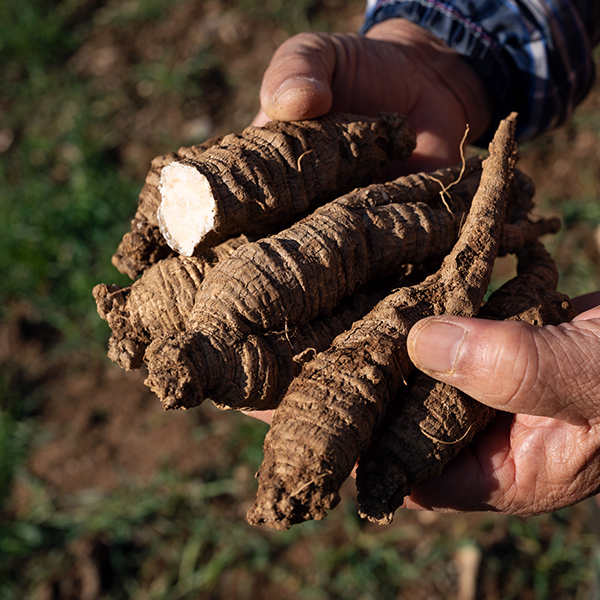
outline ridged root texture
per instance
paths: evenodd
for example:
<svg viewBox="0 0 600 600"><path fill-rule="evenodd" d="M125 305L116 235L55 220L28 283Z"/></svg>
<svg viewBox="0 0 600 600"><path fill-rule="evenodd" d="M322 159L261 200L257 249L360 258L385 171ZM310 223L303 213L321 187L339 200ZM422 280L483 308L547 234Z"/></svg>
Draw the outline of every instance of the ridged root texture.
<svg viewBox="0 0 600 600"><path fill-rule="evenodd" d="M260 410L276 407L304 362L329 346L334 337L348 328L370 310L383 297L389 292L389 283L384 281L357 293L342 303L329 315L315 319L303 327L258 334L253 333L249 327L241 323L234 327L214 321L193 334L171 335L155 341L148 349L149 375L145 383L160 397L165 409L195 407L209 397L221 408L250 409Z"/></svg>
<svg viewBox="0 0 600 600"><path fill-rule="evenodd" d="M186 409L201 404L207 397L226 398L230 406L242 408L253 402L260 406L261 402L267 405L272 402L270 395L275 389L271 378L278 379L279 363L265 339L254 336L247 330L243 331L240 327L227 328L218 323L209 323L193 334L185 333L156 340L148 348L149 375L145 382L159 397L165 409Z"/></svg>
<svg viewBox="0 0 600 600"><path fill-rule="evenodd" d="M180 348L179 352L161 353L158 343L145 353L150 375L148 381L155 393L170 407L193 407L209 394L217 403L234 407L265 407L264 401L252 406L250 399L260 397L241 381L255 377L240 370L227 370L238 378L220 386L220 391L231 390L231 397L201 388L180 374L181 365L167 363L171 356L186 364L195 364L194 355L186 356L186 351L195 352L191 337L198 336L197 347L214 344L203 335L207 322L216 324L233 339L236 327L246 335L262 336L271 331L285 331L303 327L314 319L331 313L343 299L349 297L366 282L399 273L404 263L418 264L441 260L455 242L464 215L423 203L392 204L399 193L404 198L408 187L417 180L422 181L415 196L430 199L438 194L440 186L424 175L404 178L387 186L375 186L349 194L318 209L311 215L282 232L256 242L246 244L213 268L202 284L195 298L195 305L186 327L186 334L178 341L175 336L169 343ZM245 389L251 395L241 404L240 395L232 391ZM456 176L456 170L447 169L439 175L445 177ZM252 363L247 363L243 368L253 369ZM467 201L456 196L457 203Z"/></svg>
<svg viewBox="0 0 600 600"><path fill-rule="evenodd" d="M256 501L247 516L249 522L284 529L306 518L320 518L329 507L362 452L366 449L390 404L408 377L411 367L406 348L406 337L413 324L424 316L445 313L472 316L477 313L488 285L498 248L515 162L514 119L503 121L490 147L490 157L485 161L481 181L460 238L437 272L419 285L401 288L387 297L349 331L337 337L329 349L308 363L291 385L275 414L271 428L265 439L265 459L259 471L259 486ZM289 513L290 503L282 500L298 489L309 489L302 503L297 492L292 506L296 512ZM287 464L288 448L310 446L314 451L297 451L298 460ZM329 454L328 448L335 448L340 455ZM287 431L292 429L300 434L295 437ZM313 443L325 437L326 443ZM311 455L310 464L302 459ZM295 427L294 422L302 423L304 427Z"/></svg>
<svg viewBox="0 0 600 600"><path fill-rule="evenodd" d="M381 525L391 523L395 512L417 482L439 476L446 464L480 432L493 418L495 411L477 402L456 388L436 381L423 373L418 372L407 398L397 398L384 420L381 430L370 446L361 456L357 472L359 515ZM558 324L572 319L575 314L569 298L555 290L558 280L558 273L554 261L538 241L518 252L518 275L492 294L480 313L480 317L501 320L519 320L538 326Z"/></svg>
<svg viewBox="0 0 600 600"><path fill-rule="evenodd" d="M310 121L269 123L263 127L249 127L240 135L226 135L220 144L211 147L197 160L183 160L180 167L165 167L161 176L162 202L157 214L163 235L174 249L185 254L197 253L225 238L244 232L251 235L267 235L282 228L319 205L356 187L368 184L388 160L409 158L415 145L415 135L408 127L405 117L391 113L383 113L378 119L344 114L330 114ZM191 186L198 190L197 207L190 191ZM190 214L197 227L185 219Z"/></svg>
<svg viewBox="0 0 600 600"><path fill-rule="evenodd" d="M206 389L181 374L181 365L171 359L194 365L196 348L217 345L206 334L207 323L211 323L217 336L234 341L237 335L263 336L270 331L284 331L302 327L317 317L331 313L343 299L351 296L363 283L398 272L402 264L438 259L450 249L456 237L460 221L445 209L433 209L427 205L395 205L353 210L333 203L284 232L241 247L227 260L214 267L200 287L184 335L169 342L172 346L179 346L179 352L162 352L156 343L147 349L146 356L150 376L148 381L153 390L169 407L192 407L209 395L219 403L236 407L245 406L264 407L264 401L254 406L250 398L260 397L244 381L254 378L255 367L250 361L236 370L229 369L218 377L234 377L229 388L223 382L219 392L231 391L229 395ZM225 347L223 354L236 364L240 361ZM244 401L233 390L245 389L249 398ZM265 360L267 365L274 365L273 359ZM204 380L212 378L212 374L200 378Z"/></svg>
<svg viewBox="0 0 600 600"><path fill-rule="evenodd" d="M373 345L345 346L341 352L329 351L317 355L302 371L301 385L295 378L275 414L271 428L265 439L265 449L269 448L259 472L259 497L262 503L260 512L255 509L248 514L248 521L252 524L266 523L278 529L288 529L291 525L310 519L321 519L339 500L339 488L350 472L355 462L354 448L366 446L372 430L381 419L382 404L372 401L376 397L389 396L395 388L394 375L402 372L402 365L376 364L376 357L388 358L393 352L394 339L388 340L388 348L384 348L386 342L380 338L375 349ZM309 377L311 386L304 385Z"/></svg>
<svg viewBox="0 0 600 600"><path fill-rule="evenodd" d="M272 248L262 245L263 256L256 249L237 262L242 271L244 261L256 258L257 270L252 277L255 281L266 280L267 297L262 300L252 297L254 304L263 306L262 313L274 306L273 285L288 293L276 313L283 317L292 300L299 298L318 274L311 270L317 265L330 279L324 280L323 287L329 291L329 303L317 299L315 313L326 312L357 284L403 262L434 262L451 247L480 178L481 159L477 157L462 165L401 177L394 181L353 191L320 210L277 240L275 235ZM126 369L140 368L147 345L158 335L186 330L191 301L205 272L247 240L241 235L208 250L199 258L168 257L149 269L132 286L120 290L111 286L99 286L95 293L101 317L108 321L113 331L109 346L109 356ZM347 276L333 277L334 270L340 263L352 267L358 263L351 247L344 250L329 232L344 222L340 212L347 216L346 230L349 240L358 234L358 246L363 240L370 264L379 265L379 271L353 272L349 288L335 288L336 283L349 281ZM525 222L508 225L504 232L501 252L511 252L526 237L537 236L553 227L549 221ZM527 177L523 175L512 190L515 206L530 205ZM276 279L276 268L264 258L268 254L277 257L279 250L280 273L284 278ZM233 277L229 268L223 277L230 283L239 279L238 272ZM251 285L247 277L245 283L238 281L242 296L247 296L243 286ZM449 188L442 203L440 192L442 188ZM327 252L333 252L333 259L326 263ZM319 236L317 243L310 237L315 233ZM252 321L256 316L241 314ZM292 323L288 314L285 326ZM447 202L452 206L452 213L446 207ZM410 205L394 204L411 201ZM453 186L460 175L463 179ZM287 265L298 265L290 270ZM309 295L309 305L314 299Z"/></svg>
<svg viewBox="0 0 600 600"><path fill-rule="evenodd" d="M160 261L145 271L141 277L129 286L122 288L100 284L93 289L99 315L108 322L112 332L109 342L108 357L126 370L138 369L142 365L146 348L156 337L175 332L185 330L188 319L193 309L196 293L205 277L218 261L227 257L237 248L247 242L246 236L240 236L209 250L202 257L190 257L170 256Z"/></svg>

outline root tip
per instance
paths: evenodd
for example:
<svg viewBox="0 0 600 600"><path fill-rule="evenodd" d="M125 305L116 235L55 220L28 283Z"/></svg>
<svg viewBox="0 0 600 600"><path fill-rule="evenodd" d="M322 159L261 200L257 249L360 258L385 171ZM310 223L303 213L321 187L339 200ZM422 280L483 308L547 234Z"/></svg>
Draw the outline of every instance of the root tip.
<svg viewBox="0 0 600 600"><path fill-rule="evenodd" d="M199 371L192 357L194 353L193 340L183 334L175 334L154 340L146 350L145 357L148 367L148 376L144 382L159 398L166 409L186 409L200 405L204 400L204 394L206 386L206 375Z"/></svg>

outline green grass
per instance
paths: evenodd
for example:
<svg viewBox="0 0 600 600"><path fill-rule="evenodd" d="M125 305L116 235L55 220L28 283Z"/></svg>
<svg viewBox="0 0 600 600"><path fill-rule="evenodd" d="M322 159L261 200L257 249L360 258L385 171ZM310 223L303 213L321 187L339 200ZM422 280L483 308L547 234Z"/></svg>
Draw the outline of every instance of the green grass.
<svg viewBox="0 0 600 600"><path fill-rule="evenodd" d="M43 11L38 3L25 1L17 7L4 2L0 22L3 56L0 72L7 84L3 91L4 99L11 107L4 124L14 138L13 145L1 156L0 171L1 202L3 218L0 223L0 272L3 282L0 299L4 314L13 305L25 302L33 307L38 319L51 323L69 339L87 343L101 331L90 294L91 287L102 280L123 280L109 264L112 251L126 227L135 204L139 185L118 169L112 159L110 135L102 133L102 120L93 113L95 95L88 82L79 80L64 66L80 42L85 28L68 27L74 7L69 11L70 3L59 3L57 10Z"/></svg>
<svg viewBox="0 0 600 600"><path fill-rule="evenodd" d="M595 537L568 533L569 511L529 519L503 518L502 522L485 519L461 535L420 527L415 520L379 530L364 526L356 517L353 502L347 502L325 522L303 524L283 533L251 528L240 520L235 505L249 495L248 485L231 478L205 483L164 473L148 486L126 485L113 494L86 493L57 503L34 481L28 482L36 501L30 512L0 526L0 595L7 600L35 597L41 590L80 585L84 560L92 561L99 574L103 599L146 598L176 600L199 598L258 598L258 586L264 590L286 590L285 597L315 600L343 599L356 600L370 599L394 600L403 589L409 594L419 589L437 598L456 590L457 576L453 561L458 548L470 544L481 556L479 587L492 586L505 598L584 598L591 576L591 558ZM502 532L493 544L484 541L491 528Z"/></svg>

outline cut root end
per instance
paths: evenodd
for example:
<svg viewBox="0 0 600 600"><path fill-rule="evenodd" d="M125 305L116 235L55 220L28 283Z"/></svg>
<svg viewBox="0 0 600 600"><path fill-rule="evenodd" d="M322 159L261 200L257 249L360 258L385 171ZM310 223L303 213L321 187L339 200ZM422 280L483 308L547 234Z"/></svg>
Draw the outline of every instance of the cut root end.
<svg viewBox="0 0 600 600"><path fill-rule="evenodd" d="M162 200L157 215L160 231L171 248L183 256L192 256L195 249L209 231L213 230L215 221L216 205L212 190L208 179L192 165L175 161L162 169L159 187Z"/></svg>

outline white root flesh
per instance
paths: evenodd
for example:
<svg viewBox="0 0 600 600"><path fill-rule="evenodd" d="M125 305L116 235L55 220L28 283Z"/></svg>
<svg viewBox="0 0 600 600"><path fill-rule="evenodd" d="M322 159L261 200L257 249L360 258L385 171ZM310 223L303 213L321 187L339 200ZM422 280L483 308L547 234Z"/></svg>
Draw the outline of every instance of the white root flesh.
<svg viewBox="0 0 600 600"><path fill-rule="evenodd" d="M208 233L214 229L216 206L210 185L206 177L191 165L175 162L162 168L159 187L162 199L157 215L161 233L171 248L183 256L192 256L196 247Z"/></svg>

